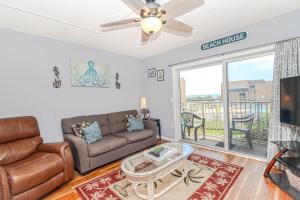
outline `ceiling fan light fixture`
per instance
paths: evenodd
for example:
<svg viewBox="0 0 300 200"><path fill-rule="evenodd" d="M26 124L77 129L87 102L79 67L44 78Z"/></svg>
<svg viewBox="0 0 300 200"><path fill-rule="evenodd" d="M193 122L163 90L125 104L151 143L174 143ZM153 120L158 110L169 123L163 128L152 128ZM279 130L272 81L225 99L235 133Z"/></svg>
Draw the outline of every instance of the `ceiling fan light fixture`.
<svg viewBox="0 0 300 200"><path fill-rule="evenodd" d="M141 26L143 31L148 34L153 34L160 31L160 30L162 26L162 20L159 18L155 16L148 16L150 17L143 18L141 22Z"/></svg>

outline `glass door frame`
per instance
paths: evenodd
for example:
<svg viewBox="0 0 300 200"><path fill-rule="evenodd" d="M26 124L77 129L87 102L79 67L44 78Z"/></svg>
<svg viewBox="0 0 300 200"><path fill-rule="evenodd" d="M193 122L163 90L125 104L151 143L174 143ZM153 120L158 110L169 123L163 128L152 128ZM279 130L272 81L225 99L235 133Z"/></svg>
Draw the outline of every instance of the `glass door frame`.
<svg viewBox="0 0 300 200"><path fill-rule="evenodd" d="M184 71L188 69L193 69L207 67L214 65L222 65L223 88L222 88L224 96L223 104L224 110L224 148L219 148L197 144L198 145L203 146L207 148L217 149L234 154L252 158L260 160L266 161L266 158L261 157L240 152L230 150L229 145L229 127L230 129L229 110L228 85L228 63L243 60L249 59L261 56L266 56L274 53L275 46L272 45L262 47L233 53L225 54L209 57L195 61L185 63L172 66L172 72L173 94L173 98L171 98L171 102L173 102L174 118L174 122L171 127L174 127L175 137L175 141L179 141L183 139L181 137L180 114L181 110L180 97L180 71Z"/></svg>
<svg viewBox="0 0 300 200"><path fill-rule="evenodd" d="M180 72L186 71L189 70L194 70L206 68L217 66L220 66L222 70L222 80L223 82L224 80L224 74L228 74L226 73L228 72L224 73L224 66L223 62L219 62L215 63L208 63L204 65L191 67L192 68L183 68L178 70L179 72L179 78L180 76ZM226 144L225 139L227 142L226 137L226 133L225 133L227 129L224 121L224 137L223 141L224 143L224 147L213 147L215 148L223 150L225 147L226 149L225 144ZM221 90L222 91L223 91L225 83L224 85L222 81L222 87ZM223 107L225 110L225 100L223 100ZM182 110L181 106L181 102L179 104L180 108L180 112ZM179 93L181 96L181 92L179 88ZM206 145L204 145L210 147L212 146ZM225 94L224 97L226 96L228 94ZM226 115L225 113L224 111L224 115ZM181 140L183 140L182 137ZM224 118L222 119L224 120Z"/></svg>

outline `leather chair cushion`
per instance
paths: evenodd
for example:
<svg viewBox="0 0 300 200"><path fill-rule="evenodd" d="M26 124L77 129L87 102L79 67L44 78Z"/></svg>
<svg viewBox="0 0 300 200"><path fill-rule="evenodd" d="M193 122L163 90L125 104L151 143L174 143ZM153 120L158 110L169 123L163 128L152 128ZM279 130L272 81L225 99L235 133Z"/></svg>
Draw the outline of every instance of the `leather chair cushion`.
<svg viewBox="0 0 300 200"><path fill-rule="evenodd" d="M8 175L11 187L11 191L12 195L16 195L28 190L41 184L47 181L60 173L64 171L64 164L62 158L58 154L41 152L38 152L31 155L25 159L3 167Z"/></svg>
<svg viewBox="0 0 300 200"><path fill-rule="evenodd" d="M141 131L131 132L125 131L120 133L114 134L116 136L122 138L126 138L128 141L128 143L132 143L146 139L153 136L153 131L149 129L146 129Z"/></svg>
<svg viewBox="0 0 300 200"><path fill-rule="evenodd" d="M89 156L96 156L113 150L124 146L127 145L127 141L125 138L121 138L110 135L106 136L105 136L99 141L88 145L88 150Z"/></svg>
<svg viewBox="0 0 300 200"><path fill-rule="evenodd" d="M131 115L136 116L138 114L136 110L128 110L130 111L125 111L112 113L106 114L108 115L108 119L110 126L111 133L115 133L122 132L127 130L127 120L126 115Z"/></svg>
<svg viewBox="0 0 300 200"><path fill-rule="evenodd" d="M0 119L0 144L14 141L31 137L38 136L40 135L38 126L37 121L34 117L28 117L30 116L26 117L20 117L10 118Z"/></svg>
<svg viewBox="0 0 300 200"><path fill-rule="evenodd" d="M35 152L36 152L37 146L41 144L43 139L39 136L36 137L33 137L25 139L15 141L4 144L0 144L0 165L7 165L12 163L23 159L27 157L31 154Z"/></svg>

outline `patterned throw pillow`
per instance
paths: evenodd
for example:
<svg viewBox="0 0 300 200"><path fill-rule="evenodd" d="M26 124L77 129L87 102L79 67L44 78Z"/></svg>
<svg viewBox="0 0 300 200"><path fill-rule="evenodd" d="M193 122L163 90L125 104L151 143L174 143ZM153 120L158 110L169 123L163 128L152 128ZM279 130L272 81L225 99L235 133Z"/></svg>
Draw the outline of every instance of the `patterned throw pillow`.
<svg viewBox="0 0 300 200"><path fill-rule="evenodd" d="M87 143L90 144L98 141L102 139L102 135L101 131L97 122L94 122L92 123L88 126L87 126L82 129L83 131L84 137Z"/></svg>
<svg viewBox="0 0 300 200"><path fill-rule="evenodd" d="M82 121L84 122L77 123L72 125L72 129L73 129L75 135L83 139L84 139L83 128L88 126L93 122L89 121Z"/></svg>
<svg viewBox="0 0 300 200"><path fill-rule="evenodd" d="M144 130L144 127L143 118L139 116L133 117L135 116L130 115L125 117L127 117L128 124L127 122L127 128L128 126L127 130L130 132Z"/></svg>

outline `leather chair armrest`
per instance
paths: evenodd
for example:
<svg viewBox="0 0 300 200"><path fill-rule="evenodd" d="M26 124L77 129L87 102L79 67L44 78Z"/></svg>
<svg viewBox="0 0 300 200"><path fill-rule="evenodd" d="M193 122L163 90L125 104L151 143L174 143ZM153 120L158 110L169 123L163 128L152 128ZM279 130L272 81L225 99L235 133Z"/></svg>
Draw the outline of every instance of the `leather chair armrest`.
<svg viewBox="0 0 300 200"><path fill-rule="evenodd" d="M72 154L69 143L65 142L60 142L62 143L45 143L38 146L37 150L42 152L46 152L53 153L60 155L62 157L64 164L64 169L65 181L68 181L72 179L74 175L74 163Z"/></svg>
<svg viewBox="0 0 300 200"><path fill-rule="evenodd" d="M144 125L145 129L149 129L153 131L154 135L157 135L158 133L158 131L157 122L152 120L144 120Z"/></svg>
<svg viewBox="0 0 300 200"><path fill-rule="evenodd" d="M0 199L3 200L10 200L11 198L10 188L9 186L8 177L6 172L3 167L0 166Z"/></svg>
<svg viewBox="0 0 300 200"><path fill-rule="evenodd" d="M89 165L89 158L87 145L84 139L78 137L72 134L64 134L64 140L70 143L71 148L73 155L76 169L77 169L81 172L79 173L84 173L90 170Z"/></svg>
<svg viewBox="0 0 300 200"><path fill-rule="evenodd" d="M38 151L53 153L55 153L61 155L64 153L63 150L69 147L69 143L67 142L60 142L58 143L44 143L39 145L38 147Z"/></svg>

